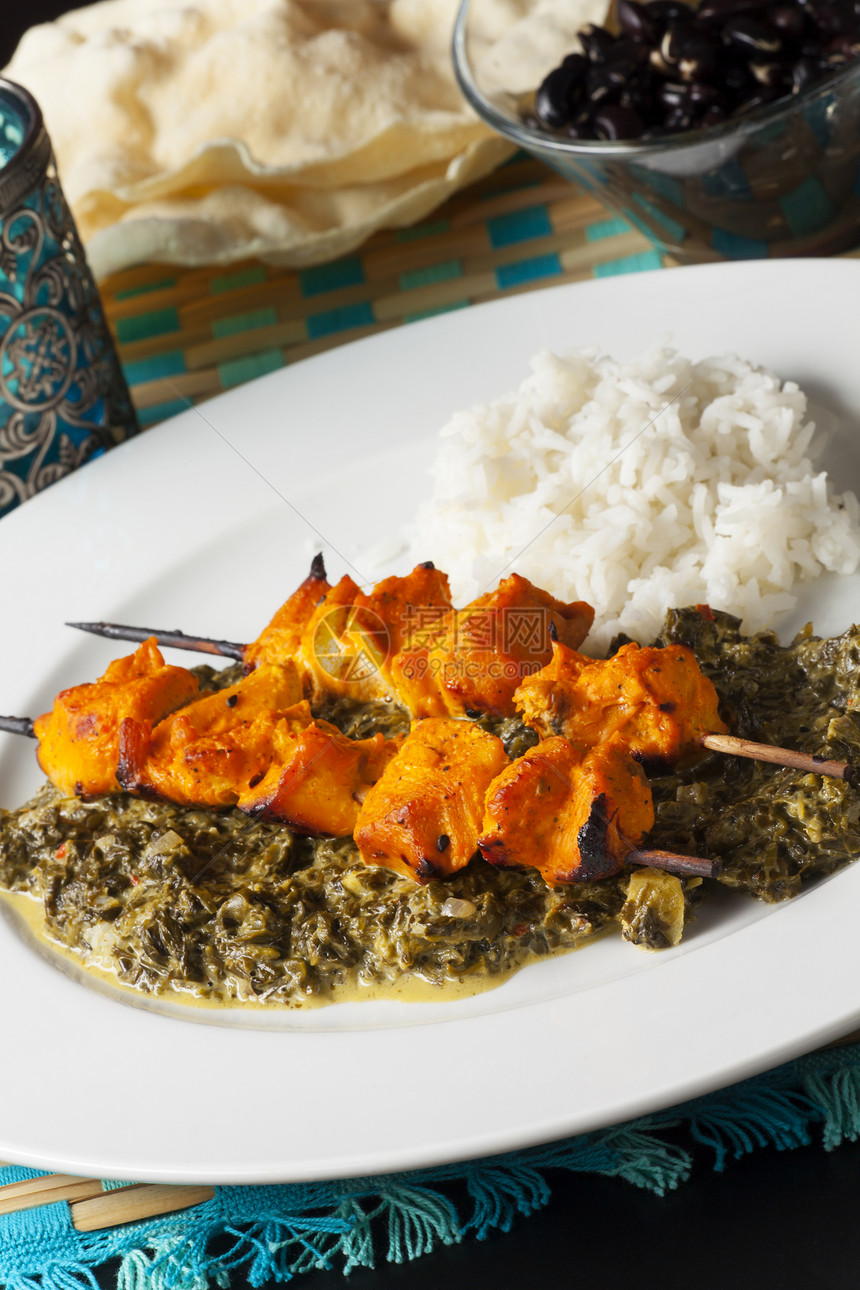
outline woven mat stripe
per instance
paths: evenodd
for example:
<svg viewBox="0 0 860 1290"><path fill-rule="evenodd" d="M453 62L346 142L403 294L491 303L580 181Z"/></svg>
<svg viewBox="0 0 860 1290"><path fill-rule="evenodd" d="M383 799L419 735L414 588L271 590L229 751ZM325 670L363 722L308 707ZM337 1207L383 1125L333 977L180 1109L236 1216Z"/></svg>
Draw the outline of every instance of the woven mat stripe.
<svg viewBox="0 0 860 1290"><path fill-rule="evenodd" d="M334 284L329 291L302 295L298 285L299 274L214 296L204 293L186 304L168 302L162 291L155 297L135 297L137 313L118 317L108 297L106 307L117 334L123 361L133 362L159 352L166 337L173 336L172 344L184 347L210 342L232 320L249 318L268 309L275 314L270 321L311 323L318 313L395 295L406 295L433 280L453 277L452 266L458 266L460 276L466 279L514 264L526 257L580 248L586 261L594 266L625 255L628 242L643 250L651 245L638 233L618 221L610 236L591 236L588 223L583 225L564 210L556 228L554 210L541 208L550 218L533 237L507 240L493 247L486 227L467 230L468 236L426 244L423 258L399 259L396 271L365 273L363 280ZM607 228L605 217L594 221L595 228ZM535 228L530 220L519 227Z"/></svg>
<svg viewBox="0 0 860 1290"><path fill-rule="evenodd" d="M230 387L222 383L220 373L224 366L277 348L286 363L345 341L434 313L512 294L517 290L545 285L547 281L562 282L658 267L665 261L638 233L630 231L596 241L580 237L538 239L534 245L517 244L517 255L502 254L495 260L461 273L428 272L426 282L418 288L398 290L398 283L379 283L379 294L349 298L338 292L325 308L297 317L282 317L291 310L268 305L229 316L225 334L213 336L213 326L183 333L173 326L161 334L120 346L120 353L137 406L144 409L164 400L163 377L194 402ZM249 367L247 380L260 373Z"/></svg>
<svg viewBox="0 0 860 1290"><path fill-rule="evenodd" d="M279 367L347 341L416 320L546 285L659 266L664 262L640 233L607 212L587 193L576 190L535 161L517 157L478 184L458 194L421 226L375 234L359 251L329 263L297 271L248 261L227 267L179 268L155 264L124 271L101 284L106 312L116 334L120 356L143 425L151 425L185 407Z"/></svg>
<svg viewBox="0 0 860 1290"><path fill-rule="evenodd" d="M296 321L235 333L229 340L191 344L183 352L184 372L176 373L177 355L175 333L164 337L166 361L172 373L150 372L149 379L139 380L141 370L137 363L124 363L136 407L144 410L165 399L166 387L196 403L238 383L233 376L236 364L245 363L246 380L262 374L251 362L258 355L265 356L266 370L272 370L270 354L280 352L284 364L318 353L345 341L380 332L392 326L468 305L505 297L546 285L662 267L664 260L640 235L628 234L618 256L593 264L580 246L558 253L543 252L452 283L443 282L417 292L401 293L322 312L302 324ZM221 376L228 371L231 379L225 384ZM167 387L163 375L171 375Z"/></svg>

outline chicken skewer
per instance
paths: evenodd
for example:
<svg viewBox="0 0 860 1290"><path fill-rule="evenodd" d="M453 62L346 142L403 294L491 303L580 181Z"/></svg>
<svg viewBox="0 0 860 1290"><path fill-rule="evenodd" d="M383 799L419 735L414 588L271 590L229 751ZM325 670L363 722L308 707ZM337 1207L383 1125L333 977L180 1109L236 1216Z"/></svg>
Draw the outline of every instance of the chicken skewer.
<svg viewBox="0 0 860 1290"><path fill-rule="evenodd" d="M314 558L309 577L277 613L255 642L245 645L173 632L159 633L112 623L72 623L67 625L111 638L138 641L154 635L159 645L224 655L253 666L261 659L281 661L290 654L303 657L317 698L327 692L352 694L356 698L395 697L415 716L507 715L524 710L514 696L527 694L530 681L536 682L541 699L552 701L552 688L563 690L578 680L585 665L612 665L612 660L592 660L574 653L590 628L593 611L581 601L565 606L523 579L507 579L496 592L457 612L452 607L445 577L428 562L406 578L388 578L366 597L348 577L332 588L327 581L321 555ZM715 693L709 724L699 724L695 747L845 780L856 778L852 764L733 736L718 717ZM543 628L548 640L531 640L527 649L503 651L486 641L499 635L500 620L512 610L520 615L519 626ZM481 671L504 671L506 664L511 676L488 686L476 680ZM546 735L561 732L548 717L534 727ZM691 651L687 652L700 682L706 684ZM628 658L632 647L626 646L614 658ZM411 614L413 631L403 629Z"/></svg>
<svg viewBox="0 0 860 1290"><path fill-rule="evenodd" d="M199 697L197 679L183 669L167 667L151 639L130 659L112 664L102 681L117 681L120 695L107 686L104 755L94 778L83 775L75 754L94 752L87 742L99 715L91 710L92 687L84 687L83 711L75 705L76 690L62 693L53 712L34 723L12 718L5 728L40 737L40 763L63 791L89 795L125 789L186 804L237 805L309 832L354 833L365 860L394 867L421 881L457 870L479 849L490 863L538 868L550 884L606 877L638 850L649 863L702 872L708 861L639 851L654 821L641 765L667 767L692 759L711 741L736 751L719 716L717 694L687 647L623 647L611 659L595 660L575 652L591 621L590 606L561 603L515 575L458 615L451 604L446 577L427 562L406 578L388 578L365 596L349 577L331 588L318 558L309 576L251 645L240 647L246 679L221 696ZM420 716L401 756L393 745L362 749L313 717L301 690L354 694L365 699L392 689ZM510 767L487 749L502 746L496 738L451 716L501 710L518 712L545 740ZM507 610L540 609L548 636L531 653L549 654L542 667L506 643L504 684L485 659L499 663L498 641L486 634ZM297 809L293 785L307 776L320 756L332 753L351 802L340 813L314 810L315 790L305 794L304 811ZM371 792L390 761L397 778L397 819L380 822L379 809L391 780ZM412 638L404 626L413 603L433 609L429 636ZM438 826L436 856L422 833L427 822L451 809L458 817L451 833ZM452 668L441 684L423 688L417 664L435 661ZM849 766L795 753L805 769L850 774ZM350 650L373 665L368 676L350 677L343 669ZM241 692L251 719L228 720L223 706L237 703ZM509 820L491 811L494 798L516 803ZM434 805L431 770L441 760L440 798ZM537 847L541 816L552 820L550 835ZM454 665L478 658L486 666L460 671ZM774 762L781 750L752 745ZM474 775L483 763L487 782L474 787ZM487 804L481 836L474 811ZM454 747L470 749L465 763ZM545 783L547 765L558 782Z"/></svg>
<svg viewBox="0 0 860 1290"><path fill-rule="evenodd" d="M631 643L623 646L608 659L591 659L554 640L552 660L546 667L522 681L513 700L524 722L545 738L562 733L575 744L588 748L614 736L622 737L633 755L652 773L695 762L704 749L851 781L857 773L849 763L732 736L718 714L718 693L701 671L689 646L641 647Z"/></svg>
<svg viewBox="0 0 860 1290"><path fill-rule="evenodd" d="M386 865L421 882L448 876L467 865L480 849L491 862L538 868L550 884L611 876L653 823L649 790L640 767L626 754L628 773L648 803L644 825L635 828L618 784L597 789L585 788L585 815L575 846L579 869L560 859L569 845L552 823L548 827L547 857L538 859L527 849L502 859L479 836L493 789L512 771L502 741L470 720L427 718L416 721L402 749L398 739L349 740L327 723L313 720L294 665L261 664L233 686L200 696L198 679L190 672L167 665L151 639L133 655L111 663L102 679L60 692L51 711L33 722L41 767L62 793L88 798L125 789L134 795L167 800L183 806L236 807L254 816L286 823L302 833L354 836L366 863ZM714 875L715 866L697 858L653 853L648 863L675 872ZM603 810L625 813L625 841L607 851ZM514 814L524 825L524 837L536 831L521 802ZM565 797L576 790L565 772L554 787ZM576 760L578 753L561 737L539 746L564 745ZM590 759L606 758L605 750L593 750Z"/></svg>
<svg viewBox="0 0 860 1290"><path fill-rule="evenodd" d="M504 579L496 590L458 611L452 604L447 576L425 561L407 576L386 578L365 594L348 575L332 586L328 583L321 557L316 556L308 578L284 604L256 640L246 645L172 633L146 633L146 629L105 623L72 623L73 627L113 638L139 641L153 634L159 644L239 658L247 671L263 662L295 661L304 673L306 693L312 700L334 695L349 695L359 701L394 698L414 716L515 715L512 696L522 678L550 661L553 635L574 650L584 641L593 621L593 609L584 602L561 602L517 574Z"/></svg>
<svg viewBox="0 0 860 1290"><path fill-rule="evenodd" d="M639 849L655 820L648 779L618 738L583 753L562 736L552 737L510 763L500 740L472 723L431 717L414 723L410 734L364 799L353 836L365 863L382 865L422 882L448 877L466 866L477 850L494 867L536 869L550 886L596 881L618 874L628 862L648 865L677 874L714 877L720 872L720 861Z"/></svg>
<svg viewBox="0 0 860 1290"><path fill-rule="evenodd" d="M154 628L128 626L106 622L68 622L67 626L109 639L141 644L150 638L155 639L160 648L172 648L223 657L243 662L246 646L240 643L203 637L199 638L190 636L179 630L170 631Z"/></svg>
<svg viewBox="0 0 860 1290"><path fill-rule="evenodd" d="M329 723L315 720L303 693L296 665L262 664L232 687L201 695L198 678L186 669L166 665L153 640L142 643L134 655L114 661L99 680L61 691L50 711L33 721L5 718L2 727L15 733L32 734L39 742L37 760L49 779L66 795L93 799L123 790L185 806L236 807L255 817L290 824L297 832L341 836L352 832L362 798L400 744L378 733L364 740L351 740Z"/></svg>

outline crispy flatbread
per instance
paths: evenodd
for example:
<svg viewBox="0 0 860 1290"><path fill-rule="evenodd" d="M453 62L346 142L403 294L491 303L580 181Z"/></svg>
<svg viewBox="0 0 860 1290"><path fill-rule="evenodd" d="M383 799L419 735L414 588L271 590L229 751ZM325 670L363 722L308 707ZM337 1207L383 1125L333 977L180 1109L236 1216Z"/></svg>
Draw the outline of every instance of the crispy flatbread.
<svg viewBox="0 0 860 1290"><path fill-rule="evenodd" d="M40 102L57 156L63 185L97 275L148 258L200 264L253 256L297 265L327 259L350 250L376 229L420 220L458 187L485 174L513 151L481 122L461 96L450 66L450 37L458 0L104 0L27 32L5 74L28 87ZM501 66L528 78L515 53L536 43L528 34L529 14L555 13L562 0L478 0L475 49L482 60L501 50ZM590 13L595 0L576 0L564 6L572 29L571 10Z"/></svg>

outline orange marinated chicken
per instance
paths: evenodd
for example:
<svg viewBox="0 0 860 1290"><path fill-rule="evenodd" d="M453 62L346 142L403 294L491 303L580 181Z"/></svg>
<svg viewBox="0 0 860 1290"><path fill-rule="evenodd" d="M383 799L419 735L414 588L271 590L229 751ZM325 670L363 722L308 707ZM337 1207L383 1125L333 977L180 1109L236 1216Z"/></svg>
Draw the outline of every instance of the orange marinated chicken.
<svg viewBox="0 0 860 1290"><path fill-rule="evenodd" d="M463 609L447 615L439 639L428 653L429 672L444 709L452 715L486 712L504 716L515 715L513 696L523 679L543 668L550 661L553 638L574 649L583 642L593 622L594 610L584 602L563 603L515 573L502 581L494 592L480 597ZM424 710L435 713L431 695Z"/></svg>
<svg viewBox="0 0 860 1290"><path fill-rule="evenodd" d="M602 879L619 872L628 853L637 847L653 826L654 814L649 784L641 768L617 740L583 751L558 735L544 741L505 768L489 787L479 848L487 862L499 867L536 868L549 886Z"/></svg>
<svg viewBox="0 0 860 1290"><path fill-rule="evenodd" d="M251 782L259 782L272 763L274 733L283 716L294 709L302 697L301 679L294 663L282 666L262 664L235 685L198 700L157 724L127 716L121 727L118 780L127 791L143 796L160 797L180 805L233 806ZM309 709L305 725L312 720Z"/></svg>
<svg viewBox="0 0 860 1290"><path fill-rule="evenodd" d="M452 608L447 577L428 563L418 565L407 577L388 577L365 594L349 576L342 578L313 612L302 639L301 657L312 679L314 695L335 694L360 700L393 699L412 709L409 685L404 682L404 667L413 660L425 657L428 645L428 624L437 625L443 613Z"/></svg>
<svg viewBox="0 0 860 1290"><path fill-rule="evenodd" d="M582 601L565 604L516 574L502 581L497 589L458 612L452 605L448 577L428 562L417 565L407 577L389 577L365 594L347 574L332 588L325 579L321 560L315 560L310 575L245 652L246 666L293 658L304 672L306 693L313 702L332 694L361 702L390 699L404 705L414 717L459 717L473 710L514 716L512 696L521 680L550 661L552 635L573 649L583 641L593 621L593 609Z"/></svg>
<svg viewBox="0 0 860 1290"><path fill-rule="evenodd" d="M243 647L243 656L246 672L262 663L283 663L298 656L302 635L317 604L331 589L327 580L321 555L317 555L312 562L310 574L277 612L256 640Z"/></svg>
<svg viewBox="0 0 860 1290"><path fill-rule="evenodd" d="M47 777L65 794L92 797L120 791L116 773L119 758L120 728L125 719L152 725L199 695L199 680L186 669L166 664L154 640L150 639L141 644L134 654L112 662L99 680L66 689L58 695L51 711L34 721L34 731L39 741L38 760Z"/></svg>
<svg viewBox="0 0 860 1290"><path fill-rule="evenodd" d="M347 836L354 832L362 802L400 746L400 739L386 739L380 733L363 740L350 740L327 722L312 721L300 728L298 719L285 717L274 730L272 765L264 778L239 796L238 807L256 817L286 823L301 833ZM301 706L310 718L308 704Z"/></svg>
<svg viewBox="0 0 860 1290"><path fill-rule="evenodd" d="M379 625L374 623L374 629L363 635L363 624L357 619L355 604L362 591L350 576L345 575L325 595L312 612L302 633L298 661L305 670L310 698L317 701L327 695L350 697L362 702L384 697L387 689L378 668L385 649L384 640L380 641Z"/></svg>
<svg viewBox="0 0 860 1290"><path fill-rule="evenodd" d="M487 788L508 761L501 741L472 723L439 718L415 721L401 748L364 799L354 836L364 862L387 866L422 883L454 873L468 863L476 851Z"/></svg>
<svg viewBox="0 0 860 1290"><path fill-rule="evenodd" d="M544 736L560 734L584 749L618 735L636 759L657 769L694 759L701 751L701 737L708 733L728 733L718 714L718 696L711 682L702 674L692 650L680 644L661 648L626 645L605 661L588 658L558 642L548 665L520 685L513 699L525 722Z"/></svg>
<svg viewBox="0 0 860 1290"><path fill-rule="evenodd" d="M407 577L390 577L377 584L369 595L358 598L357 607L365 614L369 627L376 619L385 624L387 649L380 662L380 669L386 679L388 694L416 716L430 715L423 710L422 698L427 680L427 662L430 650L440 635L446 615L453 611L448 576L436 569L432 562L425 562L415 567ZM447 710L442 709L433 715L447 715Z"/></svg>

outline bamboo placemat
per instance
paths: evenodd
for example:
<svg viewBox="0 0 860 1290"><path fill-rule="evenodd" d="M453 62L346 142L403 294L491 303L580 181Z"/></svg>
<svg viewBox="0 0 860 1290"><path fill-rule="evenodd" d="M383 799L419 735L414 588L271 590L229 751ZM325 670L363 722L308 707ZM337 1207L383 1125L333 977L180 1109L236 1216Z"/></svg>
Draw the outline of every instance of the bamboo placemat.
<svg viewBox="0 0 860 1290"><path fill-rule="evenodd" d="M222 391L343 342L426 317L543 286L661 267L668 262L641 233L605 210L593 197L570 185L541 164L519 155L477 184L453 197L424 224L376 235L356 253L322 265L298 271L248 261L228 267L183 269L162 265L140 266L112 276L99 285L142 426L149 426Z"/></svg>

